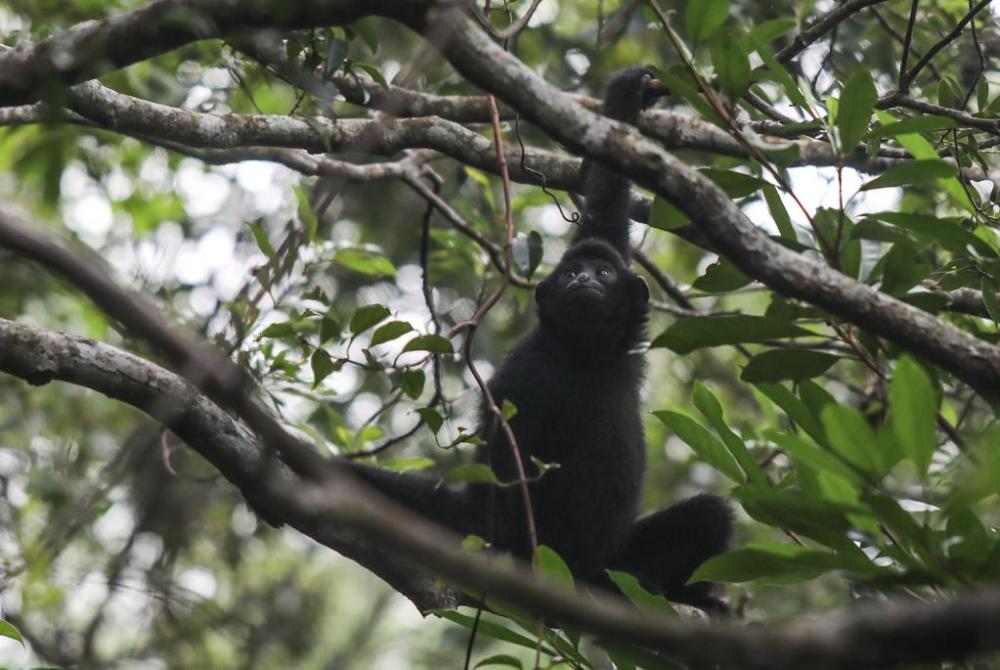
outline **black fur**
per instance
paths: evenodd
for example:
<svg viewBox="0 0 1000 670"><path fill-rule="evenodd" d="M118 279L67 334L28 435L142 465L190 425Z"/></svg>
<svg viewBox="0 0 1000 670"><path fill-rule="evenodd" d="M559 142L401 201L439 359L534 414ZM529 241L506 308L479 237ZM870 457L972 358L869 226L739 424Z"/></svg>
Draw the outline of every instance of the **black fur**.
<svg viewBox="0 0 1000 670"><path fill-rule="evenodd" d="M540 543L554 548L580 580L606 584L604 572L609 567L633 572L649 590L707 608L717 604L706 585L684 586L688 577L703 560L726 549L730 531L730 511L723 499L705 494L637 520L646 455L639 396L645 364L637 348L644 341L649 292L643 279L629 269L628 180L599 163L589 165L585 184L586 208L574 240L551 275L542 281L536 292L539 322L536 328L516 345L488 385L497 405L509 400L518 410L510 422L528 476L533 515ZM391 473L367 466L357 466L357 473L392 498L463 534L475 533L491 539L496 547L530 559L529 535L511 447L486 408L480 410L479 434L487 443L477 451L477 460L489 463L504 486L474 485L465 490L452 490L423 475ZM631 68L616 75L609 84L602 112L614 119L635 124L641 109L659 93L647 69ZM559 465L539 478L531 458Z"/></svg>

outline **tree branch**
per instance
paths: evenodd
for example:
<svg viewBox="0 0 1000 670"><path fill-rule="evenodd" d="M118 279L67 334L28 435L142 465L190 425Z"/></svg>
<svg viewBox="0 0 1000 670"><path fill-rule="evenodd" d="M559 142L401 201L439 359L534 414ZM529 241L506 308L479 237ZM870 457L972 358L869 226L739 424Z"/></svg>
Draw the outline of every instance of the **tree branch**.
<svg viewBox="0 0 1000 670"><path fill-rule="evenodd" d="M164 53L191 42L252 30L286 30L326 25L342 25L371 14L390 15L415 23L421 23L428 6L427 0L312 0L307 3L266 0L155 0L146 6L99 21L82 22L39 42L22 44L13 49L0 50L0 106L25 104L59 95L58 84L72 85Z"/></svg>
<svg viewBox="0 0 1000 670"><path fill-rule="evenodd" d="M848 0L820 19L809 28L799 33L790 44L775 55L779 62L786 63L796 57L810 45L827 32L851 16L870 6L880 4L887 0Z"/></svg>

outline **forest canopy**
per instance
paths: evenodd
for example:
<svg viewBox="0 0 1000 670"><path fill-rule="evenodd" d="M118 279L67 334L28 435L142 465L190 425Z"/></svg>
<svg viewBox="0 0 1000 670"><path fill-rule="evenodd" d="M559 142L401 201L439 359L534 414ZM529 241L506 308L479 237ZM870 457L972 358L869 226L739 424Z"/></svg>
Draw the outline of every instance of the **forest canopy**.
<svg viewBox="0 0 1000 670"><path fill-rule="evenodd" d="M995 667L1000 644L1000 430L994 415L1000 395L1000 13L988 0L862 0L758 3L745 0L312 0L9 0L0 7L0 655L0 667L130 668L731 667L736 668ZM737 539L731 550L700 565L693 578L721 584L732 615L711 620L648 591L626 573L610 575L625 598L584 594L557 553L541 546L530 563L495 559L479 537L460 538L387 500L351 475L347 462L439 477L443 486L496 481L490 467L471 460L481 390L509 349L535 324L535 288L559 261L578 223L586 163L598 162L631 179L632 261L652 294L642 401L648 463L641 507L649 511L704 491L724 495L736 510ZM629 128L598 114L604 84L615 71L646 64L670 93ZM502 424L519 409L495 407Z"/></svg>

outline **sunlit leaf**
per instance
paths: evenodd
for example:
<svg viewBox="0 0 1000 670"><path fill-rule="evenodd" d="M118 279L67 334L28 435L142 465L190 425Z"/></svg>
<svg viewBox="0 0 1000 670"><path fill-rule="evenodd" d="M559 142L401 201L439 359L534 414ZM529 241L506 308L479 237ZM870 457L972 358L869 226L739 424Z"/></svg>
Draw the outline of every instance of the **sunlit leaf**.
<svg viewBox="0 0 1000 670"><path fill-rule="evenodd" d="M374 346L391 341L413 330L413 328L408 322L402 321L391 321L378 327L372 335L370 345Z"/></svg>
<svg viewBox="0 0 1000 670"><path fill-rule="evenodd" d="M771 383L786 380L802 380L817 376L823 373L839 360L838 356L822 352L802 349L773 349L754 356L743 369L740 376L742 380L752 383Z"/></svg>
<svg viewBox="0 0 1000 670"><path fill-rule="evenodd" d="M891 413L890 418L897 441L902 450L914 463L921 474L926 474L937 444L936 435L937 399L930 377L917 362L908 356L903 356L897 363L894 369L889 391Z"/></svg>
<svg viewBox="0 0 1000 670"><path fill-rule="evenodd" d="M722 407L715 395L702 382L696 382L694 387L693 396L694 405L709 422L720 436L723 442L743 471L752 482L761 484L766 483L766 477L744 443L739 437L728 425L725 420Z"/></svg>
<svg viewBox="0 0 1000 670"><path fill-rule="evenodd" d="M352 317L349 326L349 330L354 336L364 332L389 316L391 312L388 307L380 304L373 304L359 308Z"/></svg>
<svg viewBox="0 0 1000 670"><path fill-rule="evenodd" d="M274 258L276 254L275 250L270 241L266 230L258 223L250 223L249 226L259 249L266 256L270 259Z"/></svg>
<svg viewBox="0 0 1000 670"><path fill-rule="evenodd" d="M706 268L705 274L697 278L692 285L693 288L711 293L718 292L726 292L738 289L750 283L753 280L727 260L720 259Z"/></svg>
<svg viewBox="0 0 1000 670"><path fill-rule="evenodd" d="M614 583L631 602L641 609L668 615L675 615L675 611L668 600L661 595L652 594L641 585L636 577L628 573L608 569L607 574Z"/></svg>
<svg viewBox="0 0 1000 670"><path fill-rule="evenodd" d="M710 558L695 571L689 581L710 581L728 583L756 582L767 583L791 583L809 580L832 570L848 570L858 573L872 574L879 571L870 561L859 560L857 554L845 555L793 546L772 544L748 547Z"/></svg>
<svg viewBox="0 0 1000 670"><path fill-rule="evenodd" d="M340 370L346 362L342 359L333 359L324 349L316 349L310 358L310 363L314 378L313 387L317 386L329 375Z"/></svg>
<svg viewBox="0 0 1000 670"><path fill-rule="evenodd" d="M882 174L864 184L860 190L869 190L932 182L937 179L953 176L956 170L955 166L939 159L932 159L928 160L916 160L898 164L891 167Z"/></svg>
<svg viewBox="0 0 1000 670"><path fill-rule="evenodd" d="M759 342L775 339L812 335L809 331L799 327L793 323L764 317L740 315L723 315L719 316L695 317L678 320L652 342L651 347L665 347L681 355L700 348L732 344Z"/></svg>
<svg viewBox="0 0 1000 670"><path fill-rule="evenodd" d="M492 470L488 465L481 463L469 463L457 466L447 471L442 481L446 484L459 483L484 483L495 484L498 480Z"/></svg>
<svg viewBox="0 0 1000 670"><path fill-rule="evenodd" d="M425 373L419 369L413 369L409 370L404 370L400 378L400 388L409 398L416 399L421 395L425 384Z"/></svg>
<svg viewBox="0 0 1000 670"><path fill-rule="evenodd" d="M453 352L451 341L442 336L434 334L428 334L419 336L409 341L403 348L403 352L418 351L426 351L439 354L452 354Z"/></svg>
<svg viewBox="0 0 1000 670"><path fill-rule="evenodd" d="M697 455L731 479L739 483L743 483L743 475L735 459L719 440L696 421L682 414L667 410L653 412L657 417L681 439L690 446Z"/></svg>
<svg viewBox="0 0 1000 670"><path fill-rule="evenodd" d="M383 275L392 276L396 274L396 269L392 262L382 254L359 248L346 248L337 251L333 258L334 262L359 273L371 276L378 276Z"/></svg>
<svg viewBox="0 0 1000 670"><path fill-rule="evenodd" d="M572 587L574 583L574 578L568 566L555 550L545 545L539 545L535 553L534 564L542 574L546 575L565 586Z"/></svg>
<svg viewBox="0 0 1000 670"><path fill-rule="evenodd" d="M691 2L687 4L686 18L687 32L689 37L693 43L697 44L711 37L723 24L729 16L729 0L701 0L697 2Z"/></svg>
<svg viewBox="0 0 1000 670"><path fill-rule="evenodd" d="M8 622L0 619L0 637L5 637L16 641L24 645L24 640L19 630L15 626Z"/></svg>
<svg viewBox="0 0 1000 670"><path fill-rule="evenodd" d="M840 137L842 155L850 153L858 144L866 132L875 105L878 100L878 95L869 73L866 68L856 68L844 87L840 100L836 122Z"/></svg>

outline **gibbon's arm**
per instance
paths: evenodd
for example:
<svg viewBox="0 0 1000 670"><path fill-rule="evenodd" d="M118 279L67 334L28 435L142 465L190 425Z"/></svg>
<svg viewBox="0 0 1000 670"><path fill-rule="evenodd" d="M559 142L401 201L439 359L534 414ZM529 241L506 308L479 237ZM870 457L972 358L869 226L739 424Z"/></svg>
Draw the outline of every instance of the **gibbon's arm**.
<svg viewBox="0 0 1000 670"><path fill-rule="evenodd" d="M585 164L586 173L583 191L586 203L579 227L573 239L573 243L589 238L601 239L612 245L627 262L630 257L629 234L629 195L631 183L626 177L608 168L601 162L588 160ZM640 112L666 93L665 89L648 68L634 67L621 71L611 78L606 88L602 113L610 118L634 125L638 122Z"/></svg>
<svg viewBox="0 0 1000 670"><path fill-rule="evenodd" d="M485 512L477 508L468 489L460 489L443 484L439 477L417 472L401 472L354 462L344 461L353 474L399 504L428 518L464 536L472 534L483 535L485 527Z"/></svg>

